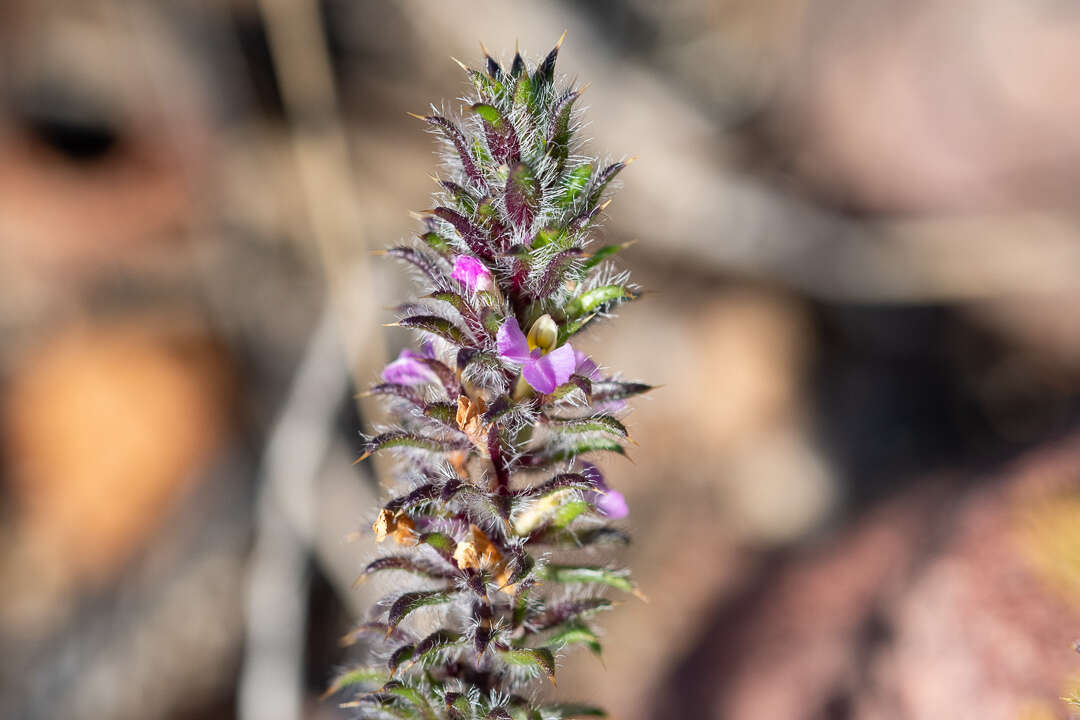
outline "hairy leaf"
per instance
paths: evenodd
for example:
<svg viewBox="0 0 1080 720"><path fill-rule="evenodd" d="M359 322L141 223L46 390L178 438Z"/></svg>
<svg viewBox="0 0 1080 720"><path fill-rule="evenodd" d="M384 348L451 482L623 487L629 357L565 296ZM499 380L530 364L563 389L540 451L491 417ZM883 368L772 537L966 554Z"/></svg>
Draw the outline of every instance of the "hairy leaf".
<svg viewBox="0 0 1080 720"><path fill-rule="evenodd" d="M422 118L432 125L439 128L451 143L457 152L466 176L472 181L481 186L485 185L484 179L469 153L464 137L459 129L448 120L440 116L433 115Z"/></svg>
<svg viewBox="0 0 1080 720"><path fill-rule="evenodd" d="M473 253L482 259L489 261L494 259L494 252L490 246L488 238L485 233L462 214L449 208L437 207L430 211L435 216L450 224Z"/></svg>
<svg viewBox="0 0 1080 720"><path fill-rule="evenodd" d="M590 192L589 200L590 204L597 202L607 185L627 166L628 162L616 162L603 169L598 175L593 187Z"/></svg>
<svg viewBox="0 0 1080 720"><path fill-rule="evenodd" d="M575 258L582 256L584 252L581 248L575 247L557 253L546 266L538 284L536 297L541 299L549 297L561 284L565 272Z"/></svg>
<svg viewBox="0 0 1080 720"><path fill-rule="evenodd" d="M396 383L382 383L373 386L364 394L369 395L391 395L401 398L418 407L422 407L424 404L422 398L412 387Z"/></svg>
<svg viewBox="0 0 1080 720"><path fill-rule="evenodd" d="M423 720L438 720L437 716L420 690L404 684L396 684L392 686L389 684L382 689L386 694L403 699L415 706L420 712Z"/></svg>
<svg viewBox="0 0 1080 720"><path fill-rule="evenodd" d="M464 332L450 321L439 316L431 315L417 315L404 318L399 321L397 325L430 333L458 346L467 345L469 341Z"/></svg>
<svg viewBox="0 0 1080 720"><path fill-rule="evenodd" d="M614 381L598 381L593 383L592 396L594 402L607 402L621 400L649 392L654 387L642 383Z"/></svg>
<svg viewBox="0 0 1080 720"><path fill-rule="evenodd" d="M574 501L561 505L553 515L551 522L552 526L556 528L564 528L571 524L576 518L589 511L591 507L588 502L580 501Z"/></svg>
<svg viewBox="0 0 1080 720"><path fill-rule="evenodd" d="M444 271L437 262L418 249L404 246L396 246L385 251L387 255L404 261L413 265L426 275L430 281L436 285L444 285L447 279Z"/></svg>
<svg viewBox="0 0 1080 720"><path fill-rule="evenodd" d="M409 592L402 595L391 605L388 616L388 624L391 628L395 627L410 614L420 608L442 604L450 601L457 592L452 590L428 590L422 591Z"/></svg>
<svg viewBox="0 0 1080 720"><path fill-rule="evenodd" d="M564 311L568 319L573 319L596 311L606 305L616 302L636 299L637 295L626 287L618 285L606 285L591 289L575 297L565 306Z"/></svg>
<svg viewBox="0 0 1080 720"><path fill-rule="evenodd" d="M485 132L485 137L494 162L509 166L518 161L521 155L519 139L513 124L503 118L501 114L493 105L485 103L477 103L470 108L482 118Z"/></svg>
<svg viewBox="0 0 1080 720"><path fill-rule="evenodd" d="M563 583L604 584L631 594L637 591L627 571L614 570L597 566L549 565L538 570L537 574L540 579Z"/></svg>
<svg viewBox="0 0 1080 720"><path fill-rule="evenodd" d="M582 265L583 270L588 271L600 264L601 262L633 244L633 241L615 245L606 245L593 252L590 256Z"/></svg>
<svg viewBox="0 0 1080 720"><path fill-rule="evenodd" d="M418 236L426 244L445 258L449 256L452 250L450 242L435 231L429 231Z"/></svg>
<svg viewBox="0 0 1080 720"><path fill-rule="evenodd" d="M381 571L398 570L407 572L431 579L451 579L456 575L452 571L435 567L413 558L410 556L392 555L379 558L369 563L361 573L361 579Z"/></svg>
<svg viewBox="0 0 1080 720"><path fill-rule="evenodd" d="M573 205L582 194L587 186L593 171L593 165L590 163L583 163L566 175L562 193L557 197L556 202L560 207L567 208Z"/></svg>
<svg viewBox="0 0 1080 720"><path fill-rule="evenodd" d="M389 672L393 675L401 664L405 663L413 657L416 651L416 647L412 644L406 644L396 649L391 655L387 664Z"/></svg>
<svg viewBox="0 0 1080 720"><path fill-rule="evenodd" d="M444 425L457 429L456 420L456 404L445 402L426 403L423 409L424 415L438 421Z"/></svg>
<svg viewBox="0 0 1080 720"><path fill-rule="evenodd" d="M569 442L554 448L548 448L536 454L529 454L522 457L521 464L527 467L542 467L577 457L586 453L604 451L624 455L625 451L621 444L614 440L602 437L586 437L574 442Z"/></svg>
<svg viewBox="0 0 1080 720"><path fill-rule="evenodd" d="M552 651L547 648L522 648L503 651L499 654L508 664L533 668L537 671L542 672L554 682L555 668L555 663Z"/></svg>
<svg viewBox="0 0 1080 720"><path fill-rule="evenodd" d="M462 644L462 637L460 633L446 628L442 628L433 632L416 644L412 663L425 666L435 660L442 651Z"/></svg>
<svg viewBox="0 0 1080 720"><path fill-rule="evenodd" d="M552 428L561 434L573 434L595 432L605 432L623 438L628 436L627 428L620 421L613 417L605 415L597 415L589 417L561 420L554 420L551 424Z"/></svg>
<svg viewBox="0 0 1080 720"><path fill-rule="evenodd" d="M586 646L591 651L599 657L602 653L602 647L598 635L583 622L571 622L547 638L547 642L555 647L562 648L569 645L581 644Z"/></svg>
<svg viewBox="0 0 1080 720"><path fill-rule="evenodd" d="M571 720L577 718L607 717L607 713L601 709L593 706L570 703L547 705L542 708L545 717L550 715L553 719L560 720Z"/></svg>
<svg viewBox="0 0 1080 720"><path fill-rule="evenodd" d="M541 196L539 184L531 168L523 162L519 162L511 168L507 179L505 194L506 208L511 222L519 229L528 229L531 225L539 208Z"/></svg>
<svg viewBox="0 0 1080 720"><path fill-rule="evenodd" d="M553 119L549 128L547 141L549 154L556 160L557 167L561 170L569 154L570 138L571 138L570 125L573 104L580 96L582 91L567 90L556 105L552 111Z"/></svg>
<svg viewBox="0 0 1080 720"><path fill-rule="evenodd" d="M337 675L324 693L323 698L328 697L348 687L364 684L380 684L385 682L388 677L387 673L384 669L367 666L357 666L349 669Z"/></svg>
<svg viewBox="0 0 1080 720"><path fill-rule="evenodd" d="M522 498L541 498L563 489L595 489L596 481L578 473L562 473L539 485L521 489L516 493Z"/></svg>
<svg viewBox="0 0 1080 720"><path fill-rule="evenodd" d="M453 441L427 437L403 431L393 431L378 435L366 443L366 450L357 462L365 459L372 454L381 450L396 448L411 448L435 452L445 452L471 448L467 441Z"/></svg>
<svg viewBox="0 0 1080 720"><path fill-rule="evenodd" d="M603 598L590 598L586 599L564 601L550 606L539 615L530 619L526 622L533 630L540 631L552 628L572 620L580 619L600 611L610 609L612 605L611 601Z"/></svg>

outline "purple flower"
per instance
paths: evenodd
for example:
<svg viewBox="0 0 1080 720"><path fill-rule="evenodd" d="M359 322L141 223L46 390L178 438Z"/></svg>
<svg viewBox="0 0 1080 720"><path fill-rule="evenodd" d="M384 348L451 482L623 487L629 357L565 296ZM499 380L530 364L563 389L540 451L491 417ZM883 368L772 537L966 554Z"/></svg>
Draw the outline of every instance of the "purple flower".
<svg viewBox="0 0 1080 720"><path fill-rule="evenodd" d="M554 338L548 324L555 326L550 317L546 315L537 320L530 332L535 341L530 342L522 332L516 318L510 316L497 331L497 344L500 356L510 361L522 364L522 375L531 387L538 392L548 394L569 380L578 364L574 350L568 343L558 347L553 347L557 333L557 327Z"/></svg>
<svg viewBox="0 0 1080 720"><path fill-rule="evenodd" d="M407 349L403 349L397 359L388 364L382 372L383 379L387 382L411 386L428 383L438 382L438 377L423 361L426 355L421 355ZM425 346L425 351L429 349Z"/></svg>
<svg viewBox="0 0 1080 720"><path fill-rule="evenodd" d="M597 467L591 463L583 462L584 467L582 475L592 482L597 490L586 491L585 498L600 514L613 519L625 518L630 512L625 497L619 492L608 487L602 475Z"/></svg>
<svg viewBox="0 0 1080 720"><path fill-rule="evenodd" d="M451 277L463 283L468 290L489 291L493 288L492 273L478 260L468 255L459 255L456 259L451 273Z"/></svg>
<svg viewBox="0 0 1080 720"><path fill-rule="evenodd" d="M585 353L575 350L574 353L576 362L574 373L590 379L596 379L599 375L598 367Z"/></svg>

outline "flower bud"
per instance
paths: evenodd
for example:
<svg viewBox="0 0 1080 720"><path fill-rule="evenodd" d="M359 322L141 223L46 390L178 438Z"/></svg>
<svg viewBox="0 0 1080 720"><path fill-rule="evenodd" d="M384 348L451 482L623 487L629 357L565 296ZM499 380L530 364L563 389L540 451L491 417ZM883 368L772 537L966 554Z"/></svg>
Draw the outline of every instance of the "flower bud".
<svg viewBox="0 0 1080 720"><path fill-rule="evenodd" d="M546 354L554 348L558 339L558 327L550 315L544 314L534 322L528 333L527 339L530 351L536 349L540 349L543 354Z"/></svg>

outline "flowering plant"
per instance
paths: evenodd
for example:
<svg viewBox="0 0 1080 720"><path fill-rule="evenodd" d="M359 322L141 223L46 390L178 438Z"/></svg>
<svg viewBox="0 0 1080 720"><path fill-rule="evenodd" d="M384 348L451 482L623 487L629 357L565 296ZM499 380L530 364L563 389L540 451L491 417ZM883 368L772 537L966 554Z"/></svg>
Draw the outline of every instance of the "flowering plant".
<svg viewBox="0 0 1080 720"><path fill-rule="evenodd" d="M589 249L592 226L605 206L604 193L626 162L603 164L577 155L575 103L585 88L560 87L553 72L561 41L530 73L519 53L505 70L486 51L483 71L464 67L474 86L462 127L437 112L422 118L447 145L447 167L433 209L423 214L425 226L416 243L387 251L417 269L427 292L399 308L398 326L417 330L422 351L404 350L370 392L387 398L397 424L367 439L364 456L389 449L399 455L399 493L381 508L373 526L377 541L397 548L364 567L362 577L386 573L405 585L393 591L351 638L372 630L383 662L344 671L330 690L361 690L346 704L362 708L365 717L537 720L604 715L587 705L539 704L528 690L539 675L555 680L558 656L575 644L602 651L591 617L612 605L602 594L607 588L639 594L626 571L595 560L606 544L627 542L626 533L610 523L629 514L626 501L583 456L589 453L624 454L626 399L651 389L604 371L570 343L578 334L639 294L610 259L622 246ZM568 562L567 552L588 562Z"/></svg>

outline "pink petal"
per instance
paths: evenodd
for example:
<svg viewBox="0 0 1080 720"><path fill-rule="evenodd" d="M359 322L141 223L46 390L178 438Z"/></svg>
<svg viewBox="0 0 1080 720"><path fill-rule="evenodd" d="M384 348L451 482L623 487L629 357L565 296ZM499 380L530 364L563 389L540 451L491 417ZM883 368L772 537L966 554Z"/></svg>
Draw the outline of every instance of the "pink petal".
<svg viewBox="0 0 1080 720"><path fill-rule="evenodd" d="M610 489L607 485L600 471L593 463L583 462L582 475L592 483L597 489L585 492L586 500L592 504L599 514L615 519L626 517L630 512L625 498L620 492Z"/></svg>
<svg viewBox="0 0 1080 720"><path fill-rule="evenodd" d="M383 379L387 382L412 386L437 381L437 377L421 360L421 356L407 349L403 349L398 358L387 365L382 372Z"/></svg>
<svg viewBox="0 0 1080 720"><path fill-rule="evenodd" d="M593 409L599 412L610 414L616 414L625 410L629 407L629 403L622 398L617 400L610 400L597 402L592 405Z"/></svg>
<svg viewBox="0 0 1080 720"><path fill-rule="evenodd" d="M575 353L571 345L567 343L552 350L540 360L549 362L553 370L556 386L561 385L567 382L575 371L576 363Z"/></svg>
<svg viewBox="0 0 1080 720"><path fill-rule="evenodd" d="M546 357L537 360L528 362L523 366L522 375L529 384L538 392L545 394L553 392L558 385L555 380L554 372L550 364L545 362Z"/></svg>
<svg viewBox="0 0 1080 720"><path fill-rule="evenodd" d="M470 290L492 290L492 274L479 260L467 255L461 255L456 258L451 277L461 282Z"/></svg>
<svg viewBox="0 0 1080 720"><path fill-rule="evenodd" d="M595 377L598 373L597 365L583 352L574 350L575 360L575 373L591 379Z"/></svg>
<svg viewBox="0 0 1080 720"><path fill-rule="evenodd" d="M626 517L629 513L629 508L625 497L618 491L610 489L605 492L598 493L593 502L594 506L599 514L615 519Z"/></svg>
<svg viewBox="0 0 1080 720"><path fill-rule="evenodd" d="M497 345L500 356L511 361L521 363L528 363L532 361L527 340L521 330L516 317L510 317L502 324L497 333Z"/></svg>
<svg viewBox="0 0 1080 720"><path fill-rule="evenodd" d="M568 381L574 369L575 361L572 346L566 344L531 362L526 363L521 374L531 386L538 392L548 394L552 392L559 386Z"/></svg>

